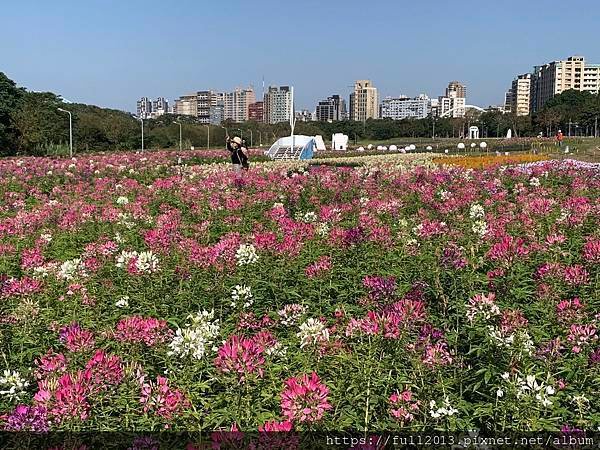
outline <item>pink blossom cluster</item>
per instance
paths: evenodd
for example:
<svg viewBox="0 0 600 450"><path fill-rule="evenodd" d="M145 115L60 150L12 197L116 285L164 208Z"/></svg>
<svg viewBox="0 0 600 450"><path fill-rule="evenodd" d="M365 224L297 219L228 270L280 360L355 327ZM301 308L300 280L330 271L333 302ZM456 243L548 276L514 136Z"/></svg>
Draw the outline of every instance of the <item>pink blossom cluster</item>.
<svg viewBox="0 0 600 450"><path fill-rule="evenodd" d="M402 393L395 392L389 396L390 413L394 418L402 423L408 423L414 421L414 414L419 411L420 401L416 400L412 392L408 389L401 392Z"/></svg>
<svg viewBox="0 0 600 450"><path fill-rule="evenodd" d="M332 267L332 260L330 256L321 256L318 260L306 267L305 271L305 275L309 278L315 278L320 276L330 271Z"/></svg>
<svg viewBox="0 0 600 450"><path fill-rule="evenodd" d="M190 407L190 402L181 390L170 388L168 379L159 375L155 382L151 381L142 381L140 402L143 406L144 413L150 413L155 414L165 419L170 420L181 414Z"/></svg>
<svg viewBox="0 0 600 450"><path fill-rule="evenodd" d="M285 388L281 395L281 407L283 415L291 422L315 422L321 420L325 412L333 408L328 399L329 389L325 384L321 382L317 374L313 371L311 375L304 374L298 377L292 377L285 381Z"/></svg>
<svg viewBox="0 0 600 450"><path fill-rule="evenodd" d="M265 347L256 340L235 335L231 335L223 345L219 348L214 362L216 367L223 373L234 375L241 382L247 381L250 376L254 375L260 378L263 376L265 360L264 355Z"/></svg>
<svg viewBox="0 0 600 450"><path fill-rule="evenodd" d="M169 340L172 333L168 326L166 321L150 317L135 316L131 316L122 319L118 322L113 333L114 338L118 341L126 343L142 343L149 347L163 343Z"/></svg>

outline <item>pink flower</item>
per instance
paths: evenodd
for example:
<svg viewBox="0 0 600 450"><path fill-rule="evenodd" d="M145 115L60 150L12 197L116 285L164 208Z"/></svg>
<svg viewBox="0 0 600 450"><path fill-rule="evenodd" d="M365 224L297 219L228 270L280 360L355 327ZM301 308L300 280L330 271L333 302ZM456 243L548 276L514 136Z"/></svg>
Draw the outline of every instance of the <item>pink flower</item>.
<svg viewBox="0 0 600 450"><path fill-rule="evenodd" d="M264 353L265 348L254 340L233 335L219 348L215 361L215 365L222 373L230 373L236 375L240 382L246 381L248 376L255 373L259 377L263 376L263 367L265 362Z"/></svg>
<svg viewBox="0 0 600 450"><path fill-rule="evenodd" d="M400 394L396 391L389 397L390 413L393 417L401 422L411 422L414 418L414 413L419 410L420 401L413 400L413 393L409 390L405 390Z"/></svg>
<svg viewBox="0 0 600 450"><path fill-rule="evenodd" d="M327 256L321 256L317 261L310 265L305 269L305 273L308 278L314 278L324 274L330 271L332 267L332 262L331 257Z"/></svg>
<svg viewBox="0 0 600 450"><path fill-rule="evenodd" d="M306 374L296 378L289 378L285 383L286 388L281 395L281 406L283 414L290 422L296 421L301 422L313 422L321 420L325 412L333 407L328 400L329 389L325 384L321 383L317 374L313 371L310 376Z"/></svg>
<svg viewBox="0 0 600 450"><path fill-rule="evenodd" d="M567 340L573 344L572 351L575 353L580 353L583 347L590 344L598 339L596 332L597 330L595 324L588 324L582 325L574 324L570 326L569 333Z"/></svg>
<svg viewBox="0 0 600 450"><path fill-rule="evenodd" d="M425 347L424 354L422 358L423 364L432 368L438 366L443 366L450 365L453 361L453 360L447 348L447 343L441 341L434 344L429 344Z"/></svg>
<svg viewBox="0 0 600 450"><path fill-rule="evenodd" d="M584 285L589 282L589 275L587 271L583 266L579 265L575 265L571 266L568 266L564 268L563 276L566 283L573 286Z"/></svg>
<svg viewBox="0 0 600 450"><path fill-rule="evenodd" d="M168 327L166 321L149 317L147 318L140 316L132 316L120 320L117 325L113 335L119 341L129 343L143 343L150 347L167 341L172 333Z"/></svg>
<svg viewBox="0 0 600 450"><path fill-rule="evenodd" d="M190 402L180 390L176 389L172 389L169 385L169 379L158 375L156 382L149 381L142 384L140 402L144 405L143 409L144 413L150 413L155 414L165 419L170 420L184 412L186 408L190 408Z"/></svg>
<svg viewBox="0 0 600 450"><path fill-rule="evenodd" d="M65 357L62 353L56 353L51 349L49 349L46 354L42 356L36 361L37 365L37 369L35 373L38 379L46 379L49 375L54 374L62 373L66 371L67 367L67 361Z"/></svg>
<svg viewBox="0 0 600 450"><path fill-rule="evenodd" d="M258 432L288 432L292 430L293 426L292 422L288 421L279 422L275 421L268 421L258 427Z"/></svg>
<svg viewBox="0 0 600 450"><path fill-rule="evenodd" d="M600 263L600 239L589 238L584 245L583 250L583 256L586 261L592 263Z"/></svg>
<svg viewBox="0 0 600 450"><path fill-rule="evenodd" d="M582 316L584 306L581 302L579 298L575 298L572 300L563 300L558 303L556 309L556 313L559 321L565 323L571 322L581 318Z"/></svg>
<svg viewBox="0 0 600 450"><path fill-rule="evenodd" d="M117 385L123 380L124 376L121 358L115 355L107 355L104 351L99 349L95 353L86 365L86 369L91 370L91 377L90 382L94 389L95 390L105 390L112 385Z"/></svg>
<svg viewBox="0 0 600 450"><path fill-rule="evenodd" d="M59 340L64 343L68 350L72 352L84 351L92 349L95 344L93 333L80 327L77 323L74 322L69 325L62 327L59 331Z"/></svg>

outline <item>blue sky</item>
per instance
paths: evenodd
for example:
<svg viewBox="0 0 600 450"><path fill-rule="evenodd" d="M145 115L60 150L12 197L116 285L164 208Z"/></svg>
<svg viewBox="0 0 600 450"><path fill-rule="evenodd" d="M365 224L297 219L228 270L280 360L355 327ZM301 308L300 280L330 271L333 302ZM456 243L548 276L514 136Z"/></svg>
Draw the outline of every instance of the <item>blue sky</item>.
<svg viewBox="0 0 600 450"><path fill-rule="evenodd" d="M371 79L382 96L426 93L431 96L440 96L449 81L456 79L467 83L469 103L483 106L500 103L511 80L516 74L527 72L534 65L580 53L591 62L600 63L600 41L598 34L600 3L596 0L473 1L469 0L372 1L306 0L294 2L269 0L245 1L221 0L217 1L63 0L4 0L0 9L0 69L19 84L38 91L47 90L59 93L69 100L134 111L136 99L142 96L175 98L182 94L204 89L230 90L237 86L253 84L260 96L263 75L267 84L289 84L295 86L297 108L313 109L318 100L336 92L347 97L354 79Z"/></svg>

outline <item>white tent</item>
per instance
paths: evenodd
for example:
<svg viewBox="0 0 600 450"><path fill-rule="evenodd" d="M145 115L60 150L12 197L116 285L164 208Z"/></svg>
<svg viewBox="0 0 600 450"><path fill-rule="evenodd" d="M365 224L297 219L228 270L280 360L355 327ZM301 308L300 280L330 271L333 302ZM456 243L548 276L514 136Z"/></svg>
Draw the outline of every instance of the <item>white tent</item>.
<svg viewBox="0 0 600 450"><path fill-rule="evenodd" d="M295 135L293 136L289 136L278 139L270 148L266 154L268 156L272 159L312 159L316 146L316 140L314 136Z"/></svg>
<svg viewBox="0 0 600 450"><path fill-rule="evenodd" d="M323 139L321 135L316 135L314 137L316 145L316 150L319 151L325 151L326 149L326 147Z"/></svg>
<svg viewBox="0 0 600 450"><path fill-rule="evenodd" d="M347 150L348 138L348 136L342 133L336 133L332 135L332 150Z"/></svg>

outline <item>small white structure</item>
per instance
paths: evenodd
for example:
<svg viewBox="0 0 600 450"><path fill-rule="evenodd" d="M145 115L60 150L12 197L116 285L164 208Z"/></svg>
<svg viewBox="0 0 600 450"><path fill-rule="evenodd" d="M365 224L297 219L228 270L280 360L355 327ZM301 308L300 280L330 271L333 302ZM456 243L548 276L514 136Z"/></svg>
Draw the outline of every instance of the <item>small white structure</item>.
<svg viewBox="0 0 600 450"><path fill-rule="evenodd" d="M512 137L512 129L508 129L508 131L506 137L507 139L511 139Z"/></svg>
<svg viewBox="0 0 600 450"><path fill-rule="evenodd" d="M348 136L342 133L336 133L332 135L332 150L347 150L348 140Z"/></svg>
<svg viewBox="0 0 600 450"><path fill-rule="evenodd" d="M392 144L391 146L390 144L389 150L392 151L397 151L398 149L396 145Z"/></svg>
<svg viewBox="0 0 600 450"><path fill-rule="evenodd" d="M382 149L383 151L387 151L388 149L388 147L387 146L383 146Z"/></svg>
<svg viewBox="0 0 600 450"><path fill-rule="evenodd" d="M416 146L413 144L412 143L409 147L411 151L412 149L412 151L416 150Z"/></svg>
<svg viewBox="0 0 600 450"><path fill-rule="evenodd" d="M325 151L326 149L326 147L323 139L321 135L316 135L314 137L316 145L316 150L319 151Z"/></svg>
<svg viewBox="0 0 600 450"><path fill-rule="evenodd" d="M364 152L365 151L364 147L360 146L357 150L360 152Z"/></svg>
<svg viewBox="0 0 600 450"><path fill-rule="evenodd" d="M487 143L485 142L481 142L480 144L480 148L483 150L485 150L487 147Z"/></svg>
<svg viewBox="0 0 600 450"><path fill-rule="evenodd" d="M379 145L376 147L377 152L378 151L382 151L383 150L383 146Z"/></svg>
<svg viewBox="0 0 600 450"><path fill-rule="evenodd" d="M373 146L372 144L368 144L367 149L370 150L374 147Z"/></svg>
<svg viewBox="0 0 600 450"><path fill-rule="evenodd" d="M475 148L476 147L476 143L471 143L470 147L471 145L471 148Z"/></svg>
<svg viewBox="0 0 600 450"><path fill-rule="evenodd" d="M270 148L266 154L268 156L272 159L293 159L297 160L312 159L316 145L314 136L294 135L278 139Z"/></svg>
<svg viewBox="0 0 600 450"><path fill-rule="evenodd" d="M458 149L461 150L465 149L465 144L463 143L459 143L457 146Z"/></svg>
<svg viewBox="0 0 600 450"><path fill-rule="evenodd" d="M479 139L479 128L476 126L471 126L469 129L469 139Z"/></svg>
<svg viewBox="0 0 600 450"><path fill-rule="evenodd" d="M431 151L433 149L432 146L427 146L426 149L427 151Z"/></svg>

